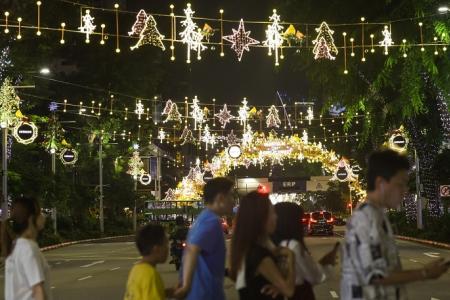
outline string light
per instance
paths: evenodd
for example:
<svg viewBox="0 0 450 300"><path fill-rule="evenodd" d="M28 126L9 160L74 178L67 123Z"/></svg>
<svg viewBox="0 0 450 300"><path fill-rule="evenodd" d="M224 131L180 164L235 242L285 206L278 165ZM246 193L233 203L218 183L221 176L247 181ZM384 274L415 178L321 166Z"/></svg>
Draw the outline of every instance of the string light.
<svg viewBox="0 0 450 300"><path fill-rule="evenodd" d="M374 34L370 34L371 42L371 53L375 53L374 42Z"/></svg>
<svg viewBox="0 0 450 300"><path fill-rule="evenodd" d="M122 52L121 51L120 49L119 34L119 13L118 8L119 10L119 4L116 3L114 6L115 10L116 29L116 48L115 52L118 53Z"/></svg>
<svg viewBox="0 0 450 300"><path fill-rule="evenodd" d="M346 37L347 33L345 32L343 32L344 49L344 74L348 74L347 65L347 56L346 41Z"/></svg>
<svg viewBox="0 0 450 300"><path fill-rule="evenodd" d="M423 37L423 28L422 30L423 23L421 22L419 22L420 36L421 43L420 41L421 49L419 49L423 52L425 51Z"/></svg>
<svg viewBox="0 0 450 300"><path fill-rule="evenodd" d="M171 47L170 45L171 53L171 61L175 61L175 57L174 53L175 49L174 43L176 39L176 18L174 12L174 5L172 4L170 5L171 13L170 12L171 20Z"/></svg>
<svg viewBox="0 0 450 300"><path fill-rule="evenodd" d="M353 57L355 56L354 49L354 38L350 38L351 46L351 56Z"/></svg>
<svg viewBox="0 0 450 300"><path fill-rule="evenodd" d="M22 18L20 17L17 18L18 24L18 33L17 38L19 41L22 37L21 32L21 28Z"/></svg>
<svg viewBox="0 0 450 300"><path fill-rule="evenodd" d="M37 28L36 35L39 36L41 35L40 27L40 23L41 13L40 11L42 3L41 1L38 1L36 2L37 6Z"/></svg>
<svg viewBox="0 0 450 300"><path fill-rule="evenodd" d="M365 54L365 48L364 31L364 26L365 18L363 17L361 17L361 24L362 28L361 33L362 37L361 35L362 50L361 48L362 52L362 57L361 61L364 62L366 61Z"/></svg>
<svg viewBox="0 0 450 300"><path fill-rule="evenodd" d="M232 35L224 36L221 38L232 43L231 49L235 51L238 57L238 61L241 61L244 51L250 51L249 46L257 44L260 42L250 37L250 31L245 31L244 22L241 18L239 25L238 30L232 29L233 33ZM222 48L221 57L223 52L223 43Z"/></svg>
<svg viewBox="0 0 450 300"><path fill-rule="evenodd" d="M5 26L4 33L7 34L9 33L8 22L9 13L7 10L5 13L4 11L5 21Z"/></svg>
<svg viewBox="0 0 450 300"><path fill-rule="evenodd" d="M408 56L406 52L406 41L407 43L406 39L403 39L402 42L403 43L402 46L403 57L406 58Z"/></svg>
<svg viewBox="0 0 450 300"><path fill-rule="evenodd" d="M66 24L64 23L65 22L61 23L61 35L60 44L65 44L64 36L65 28Z"/></svg>
<svg viewBox="0 0 450 300"><path fill-rule="evenodd" d="M266 35L266 39L263 44L268 47L268 55L271 56L273 50L275 53L275 65L278 66L279 64L279 60L278 49L282 46L284 39L283 39L281 30L284 28L280 24L280 17L277 12L274 8L272 16L269 17L269 19L272 23L268 25L266 32L265 30Z"/></svg>
<svg viewBox="0 0 450 300"><path fill-rule="evenodd" d="M103 45L105 44L105 36L104 32L106 24L105 26L105 24L101 24L101 37L100 44Z"/></svg>
<svg viewBox="0 0 450 300"><path fill-rule="evenodd" d="M223 38L224 40L223 31L223 16L224 10L222 9L219 10L220 16L220 30L221 36L220 43L221 49L220 56L223 57L224 57L224 49ZM241 56L242 58L242 53ZM248 49L247 51L249 51ZM244 31L245 33L245 30ZM239 60L240 62L240 59Z"/></svg>

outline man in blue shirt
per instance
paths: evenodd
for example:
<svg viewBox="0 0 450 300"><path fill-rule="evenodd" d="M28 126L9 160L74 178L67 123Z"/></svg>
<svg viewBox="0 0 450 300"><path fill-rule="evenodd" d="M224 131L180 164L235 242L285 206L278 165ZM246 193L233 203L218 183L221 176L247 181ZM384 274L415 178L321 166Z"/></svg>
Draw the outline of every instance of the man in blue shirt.
<svg viewBox="0 0 450 300"><path fill-rule="evenodd" d="M233 189L233 182L225 178L215 178L205 184L204 191L204 199L206 207L198 217L194 223L188 235L187 242L187 246L184 252L183 263L181 274L181 286L174 292L174 297L179 299L196 300L225 300L223 285L225 270L225 241L220 216L232 213L232 209L234 204Z"/></svg>

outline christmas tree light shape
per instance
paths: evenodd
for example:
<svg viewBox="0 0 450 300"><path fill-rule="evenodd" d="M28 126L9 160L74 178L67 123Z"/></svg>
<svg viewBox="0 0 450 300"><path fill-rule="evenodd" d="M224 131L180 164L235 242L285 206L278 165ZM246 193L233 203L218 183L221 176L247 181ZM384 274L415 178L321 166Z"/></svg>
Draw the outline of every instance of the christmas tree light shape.
<svg viewBox="0 0 450 300"><path fill-rule="evenodd" d="M90 42L90 33L91 35L94 31L96 27L97 26L93 24L93 20L96 19L90 15L90 11L91 10L87 9L84 16L82 16L82 21L83 25L78 28L80 31L81 32L86 34L86 38L85 42L88 43Z"/></svg>
<svg viewBox="0 0 450 300"><path fill-rule="evenodd" d="M137 180L139 175L140 175L143 170L144 165L140 157L140 155L138 151L135 151L129 161L128 165L128 169L127 174L128 174L132 175L134 180Z"/></svg>
<svg viewBox="0 0 450 300"><path fill-rule="evenodd" d="M266 40L262 43L267 46L269 50L268 54L269 54L270 57L272 54L272 49L275 53L275 65L278 66L279 64L279 59L278 50L282 45L284 40L283 37L282 32L283 26L280 25L280 16L276 14L276 10L274 8L273 13L273 15L268 19L273 23L269 25L266 31Z"/></svg>
<svg viewBox="0 0 450 300"><path fill-rule="evenodd" d="M242 145L245 146L246 146L250 145L253 140L253 132L251 127L250 124L248 124L245 129L245 131L243 135L242 141Z"/></svg>
<svg viewBox="0 0 450 300"><path fill-rule="evenodd" d="M161 144L166 137L166 135L163 129L161 128L158 133L158 138L160 141Z"/></svg>
<svg viewBox="0 0 450 300"><path fill-rule="evenodd" d="M208 124L205 125L207 126L205 126L202 138L202 140L205 144L205 150L208 151L208 145L210 145L213 147L215 143L215 136L210 132Z"/></svg>
<svg viewBox="0 0 450 300"><path fill-rule="evenodd" d="M200 60L201 58L201 52L207 48L202 42L203 38L201 31L193 20L192 18L195 11L191 10L191 6L188 2L186 10L184 9L185 16L185 20L181 21L181 24L184 29L180 34L183 44L187 44L187 63L191 63L191 50L197 51L197 59Z"/></svg>
<svg viewBox="0 0 450 300"><path fill-rule="evenodd" d="M245 31L244 23L243 19L241 19L239 25L238 30L232 29L233 33L232 35L224 36L223 39L232 43L231 49L233 49L236 53L238 57L238 61L241 61L244 51L250 52L249 45L255 45L260 43L256 40L252 38L250 38L250 31Z"/></svg>
<svg viewBox="0 0 450 300"><path fill-rule="evenodd" d="M308 121L309 125L311 125L311 121L314 119L313 110L311 106L309 106L307 110L307 114L306 118Z"/></svg>
<svg viewBox="0 0 450 300"><path fill-rule="evenodd" d="M221 124L223 129L225 129L226 125L235 117L231 115L230 111L228 111L227 106L227 104L224 104L224 106L222 110L217 114L215 115L219 120L220 124Z"/></svg>
<svg viewBox="0 0 450 300"><path fill-rule="evenodd" d="M2 85L0 89L0 123L2 128L7 128L16 125L18 121L20 121L16 114L19 110L20 103L20 99L17 95L13 86L10 79L6 78Z"/></svg>
<svg viewBox="0 0 450 300"><path fill-rule="evenodd" d="M148 14L145 25L141 32L140 33L138 42L135 45L129 48L132 50L136 49L143 45L149 44L160 48L164 51L165 47L162 41L164 37L164 36L160 34L157 28L157 24L153 16Z"/></svg>
<svg viewBox="0 0 450 300"><path fill-rule="evenodd" d="M176 198L175 191L171 188L169 188L165 194L165 199L164 197L163 201L174 201Z"/></svg>
<svg viewBox="0 0 450 300"><path fill-rule="evenodd" d="M173 104L172 99L171 101L170 99L166 101L165 108L163 110L162 115L167 115L170 111Z"/></svg>
<svg viewBox="0 0 450 300"><path fill-rule="evenodd" d="M145 10L141 9L138 13L136 17L136 20L132 27L131 31L129 32L128 33L129 36L139 36L142 31L143 30L146 23L147 17Z"/></svg>
<svg viewBox="0 0 450 300"><path fill-rule="evenodd" d="M136 107L135 112L138 116L139 121L141 119L141 115L145 113L145 109L143 104L142 103L140 99L136 104Z"/></svg>
<svg viewBox="0 0 450 300"><path fill-rule="evenodd" d="M389 31L388 26L384 26L384 30L382 32L384 39L383 40L379 42L380 46L385 48L384 54L387 55L388 53L388 47L392 46L394 43L391 36L391 32Z"/></svg>
<svg viewBox="0 0 450 300"><path fill-rule="evenodd" d="M338 53L338 49L334 43L334 40L332 36L335 31L331 30L326 22L322 22L319 28L314 29L319 33L314 41L313 39L313 44L315 45L313 49L313 54L315 55L315 59L323 59L321 58L333 60ZM325 48L324 43L326 46Z"/></svg>
<svg viewBox="0 0 450 300"><path fill-rule="evenodd" d="M188 143L194 144L195 143L195 139L191 130L187 127L185 127L180 138L182 141L181 145L184 145Z"/></svg>
<svg viewBox="0 0 450 300"><path fill-rule="evenodd" d="M204 122L204 118L205 118L203 110L199 107L199 101L196 95L193 100L191 115L193 117L194 121L194 130L197 130L197 124L201 124Z"/></svg>
<svg viewBox="0 0 450 300"><path fill-rule="evenodd" d="M245 130L247 119L248 121L249 115L249 108L247 105L248 103L246 99L244 98L245 99L241 102L242 104L242 106L240 107L238 112L240 124L243 125Z"/></svg>
<svg viewBox="0 0 450 300"><path fill-rule="evenodd" d="M171 106L170 110L168 113L166 118L163 123L167 123L169 121L173 121L181 123L182 121L182 115L179 113L178 108L176 103L173 103Z"/></svg>
<svg viewBox="0 0 450 300"><path fill-rule="evenodd" d="M302 140L304 144L308 144L308 138L309 140L308 135L308 134L306 130L303 130L302 135Z"/></svg>
<svg viewBox="0 0 450 300"><path fill-rule="evenodd" d="M266 124L268 128L274 127L278 128L281 123L281 122L277 108L273 105L269 108L268 112L269 111L268 115L266 117Z"/></svg>

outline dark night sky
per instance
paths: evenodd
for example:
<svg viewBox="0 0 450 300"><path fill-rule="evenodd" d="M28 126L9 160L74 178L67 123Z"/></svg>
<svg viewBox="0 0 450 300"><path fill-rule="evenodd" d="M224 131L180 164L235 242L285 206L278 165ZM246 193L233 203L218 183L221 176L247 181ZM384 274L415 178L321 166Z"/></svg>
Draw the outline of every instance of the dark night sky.
<svg viewBox="0 0 450 300"><path fill-rule="evenodd" d="M186 50L185 45L177 44L176 49L177 69L170 67L175 72L182 72L190 90L184 92L189 96L198 95L201 100L206 101L212 98L217 98L218 103L238 103L246 96L251 104L279 104L275 91L286 92L291 96L297 98L305 93L305 84L300 74L295 74L287 67L282 65L290 63L288 57L282 62L280 67L275 67L273 58L267 56L267 49L257 48L251 48L250 52L245 52L242 61L239 63L234 52L229 46L225 47L225 57L221 59L219 47L213 51L209 50L203 52L201 61L193 59L191 65L185 64ZM245 1L234 0L220 1L214 0L202 1L191 1L192 7L195 12L195 16L212 17L218 17L220 7L225 10L224 18L233 19L255 20L268 19L275 7L268 1L255 0ZM136 11L142 7L152 12L168 13L170 2L163 0L152 1L144 0L128 1L128 9ZM252 31L251 36L260 41L264 39L265 26L248 24L245 29ZM176 15L182 15L187 2L183 1L174 1ZM237 24L224 23L224 35L232 33L232 28L237 28ZM180 79L179 73L168 77L169 82ZM164 31L163 18L159 24L161 31L169 35L171 31ZM214 28L220 28L219 23L207 22ZM220 41L217 37L221 34L217 32L213 40ZM199 27L203 27L204 21L198 21Z"/></svg>

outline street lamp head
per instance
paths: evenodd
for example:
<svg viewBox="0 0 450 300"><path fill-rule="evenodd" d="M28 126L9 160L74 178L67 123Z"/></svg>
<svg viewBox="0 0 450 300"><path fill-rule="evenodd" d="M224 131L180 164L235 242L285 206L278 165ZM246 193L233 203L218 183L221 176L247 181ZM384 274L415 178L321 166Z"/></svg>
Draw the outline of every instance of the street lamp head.
<svg viewBox="0 0 450 300"><path fill-rule="evenodd" d="M56 153L56 149L52 148L51 147L50 152L51 154L55 154Z"/></svg>
<svg viewBox="0 0 450 300"><path fill-rule="evenodd" d="M43 75L47 75L50 74L50 69L46 67L43 68L38 72Z"/></svg>
<svg viewBox="0 0 450 300"><path fill-rule="evenodd" d="M450 11L449 7L447 6L441 6L438 8L438 12L441 13L446 13Z"/></svg>

